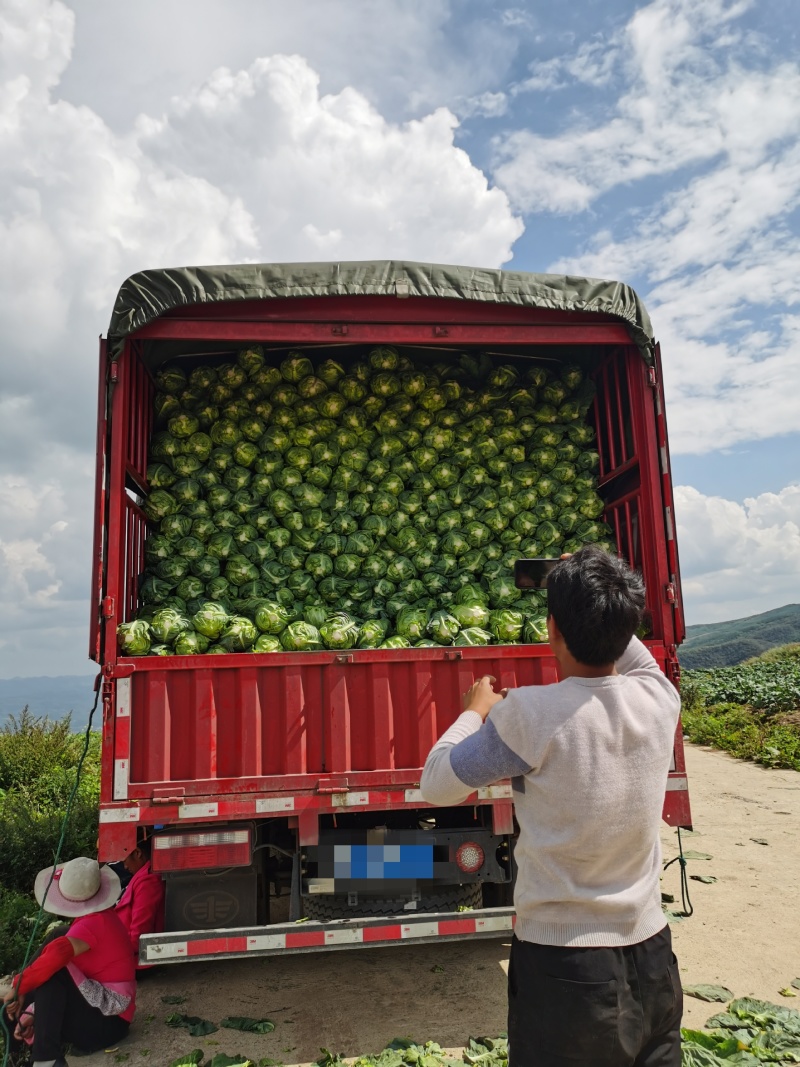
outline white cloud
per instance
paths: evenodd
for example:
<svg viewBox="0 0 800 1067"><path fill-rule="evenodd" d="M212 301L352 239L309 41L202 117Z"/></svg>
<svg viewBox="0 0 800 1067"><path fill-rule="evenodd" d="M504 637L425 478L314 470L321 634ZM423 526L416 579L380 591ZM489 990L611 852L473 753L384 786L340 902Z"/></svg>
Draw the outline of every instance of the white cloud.
<svg viewBox="0 0 800 1067"><path fill-rule="evenodd" d="M604 195L623 184L648 205L622 211L613 229L596 233L582 252L562 257L547 268L555 272L621 278L640 287L663 348L672 446L675 453L704 453L739 442L795 432L797 406L785 384L800 377L800 260L794 216L800 202L800 65L793 63L766 64L764 54L736 23L753 4L728 0L651 0L605 42L580 45L571 56L557 57L533 72L545 88L619 73L621 88L600 122L591 103L557 134L546 138L524 130L505 140L496 177L526 209L568 213L590 209ZM654 202L647 199L646 178L664 177L683 171ZM531 80L517 89L536 87Z"/></svg>
<svg viewBox="0 0 800 1067"><path fill-rule="evenodd" d="M42 628L48 627L49 673L71 673L81 664L86 643L91 535L97 335L106 328L115 292L127 274L149 267L190 263L386 257L501 265L523 228L502 191L493 187L453 140L458 119L443 107L404 123L388 121L363 94L351 88L321 94L318 75L302 56L271 55L240 70L219 69L154 115L143 115L132 129L112 130L94 110L59 99L59 88L73 52L74 15L62 0L6 0L0 11L0 305L3 328L3 374L0 383L0 577L0 674L40 673Z"/></svg>
<svg viewBox="0 0 800 1067"><path fill-rule="evenodd" d="M730 27L752 4L714 0L655 0L636 12L625 27L607 39L583 44L572 54L542 62L516 90L548 90L576 82L595 87L608 85L615 71L624 73L625 85L606 118L598 122L595 108L576 114L567 129L549 138L524 129L498 141L496 178L525 211L573 212L585 210L595 199L616 186L724 157L741 165L756 166L774 145L793 139L800 128L800 72L795 64L785 64L768 73L746 63L749 53L746 41Z"/></svg>
<svg viewBox="0 0 800 1067"><path fill-rule="evenodd" d="M749 616L786 604L800 602L800 484L791 484L778 493L766 493L739 503L716 496L706 496L688 485L675 488L675 506L686 617L689 624L721 621Z"/></svg>
<svg viewBox="0 0 800 1067"><path fill-rule="evenodd" d="M401 125L388 123L363 95L350 88L334 95L319 96L319 77L300 56L271 56L242 71L217 70L199 89L174 101L165 118L140 122L137 141L144 154L168 168L195 174L230 195L239 194L256 216L260 253L270 260L318 257L321 246L334 258L413 258L475 264L498 264L508 259L523 226L511 213L506 194L490 185L453 140L458 121L445 107Z"/></svg>

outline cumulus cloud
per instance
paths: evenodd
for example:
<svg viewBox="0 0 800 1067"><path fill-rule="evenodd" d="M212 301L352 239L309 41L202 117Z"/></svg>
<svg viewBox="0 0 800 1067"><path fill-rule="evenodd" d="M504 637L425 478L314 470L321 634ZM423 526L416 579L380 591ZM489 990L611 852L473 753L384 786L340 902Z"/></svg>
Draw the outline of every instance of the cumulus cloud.
<svg viewBox="0 0 800 1067"><path fill-rule="evenodd" d="M0 515L0 606L3 673L39 673L44 626L56 661L47 665L49 673L80 671L85 644L91 534L97 336L106 326L117 287L128 274L146 267L253 260L401 257L500 266L523 229L504 192L492 186L454 141L458 119L443 107L404 123L388 121L364 95L351 88L322 94L317 74L302 56L269 55L240 70L220 68L154 115L142 115L130 129L112 129L93 109L61 99L58 91L73 54L74 14L62 0L5 0L0 15L0 316L4 325L3 374L0 384Z"/></svg>
<svg viewBox="0 0 800 1067"><path fill-rule="evenodd" d="M776 493L767 493L745 500L742 504L716 496L707 496L688 486L675 487L675 501L683 590L688 624L722 621L747 616L785 604L800 602L800 483L795 483Z"/></svg>
<svg viewBox="0 0 800 1067"><path fill-rule="evenodd" d="M600 114L591 100L575 111L572 123L551 138L521 130L498 145L497 179L526 210L570 213L593 210L602 198L623 187L646 206L623 208L614 228L595 232L584 249L549 264L554 272L621 278L637 285L645 298L663 348L673 452L698 453L796 431L796 405L785 385L800 375L799 257L793 217L800 203L800 65L786 61L769 66L760 47L740 27L740 17L754 5L747 0L651 0L603 42L593 41L537 67L515 92L582 84L607 86L608 108ZM667 190L651 200L647 179L675 175Z"/></svg>

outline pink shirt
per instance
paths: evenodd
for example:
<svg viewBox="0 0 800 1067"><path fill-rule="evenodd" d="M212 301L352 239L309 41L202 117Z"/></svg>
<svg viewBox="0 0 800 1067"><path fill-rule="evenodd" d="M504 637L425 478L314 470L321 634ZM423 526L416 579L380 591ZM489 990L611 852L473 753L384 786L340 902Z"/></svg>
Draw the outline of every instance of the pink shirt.
<svg viewBox="0 0 800 1067"><path fill-rule="evenodd" d="M118 916L128 933L131 950L138 970L139 941L141 934L160 932L164 929L164 910L165 888L162 878L158 875L153 873L149 861L133 875L115 909Z"/></svg>
<svg viewBox="0 0 800 1067"><path fill-rule="evenodd" d="M85 976L102 984L135 981L135 969L127 933L114 908L80 917L73 921L68 932L68 937L84 941L90 949L77 956L75 962ZM119 1017L131 1022L135 1012L135 998Z"/></svg>

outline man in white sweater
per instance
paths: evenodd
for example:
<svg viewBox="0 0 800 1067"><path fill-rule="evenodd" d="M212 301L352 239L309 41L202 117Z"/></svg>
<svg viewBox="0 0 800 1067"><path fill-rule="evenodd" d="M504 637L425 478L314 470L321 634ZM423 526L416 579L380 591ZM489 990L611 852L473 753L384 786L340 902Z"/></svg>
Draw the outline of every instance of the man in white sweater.
<svg viewBox="0 0 800 1067"><path fill-rule="evenodd" d="M510 1065L518 1067L679 1067L682 991L669 931L661 906L659 822L680 704L679 695L635 635L645 607L642 579L620 560L589 546L562 561L548 576L548 634L559 668L559 683L494 693L491 677L480 678L464 697L464 712L429 753L420 785L424 798L435 805L462 803L476 788L511 777L520 832L515 851L518 872L515 890L516 924L508 972Z"/></svg>

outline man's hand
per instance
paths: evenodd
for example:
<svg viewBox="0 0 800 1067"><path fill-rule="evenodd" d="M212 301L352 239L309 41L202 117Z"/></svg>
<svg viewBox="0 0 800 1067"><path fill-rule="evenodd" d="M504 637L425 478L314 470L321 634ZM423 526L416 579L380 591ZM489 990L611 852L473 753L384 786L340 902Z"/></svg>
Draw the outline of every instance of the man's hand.
<svg viewBox="0 0 800 1067"><path fill-rule="evenodd" d="M464 711L471 710L477 712L484 721L494 705L504 699L507 691L505 690L500 694L493 691L492 684L496 679L492 676L483 676L475 682L469 690L462 697L462 707Z"/></svg>

